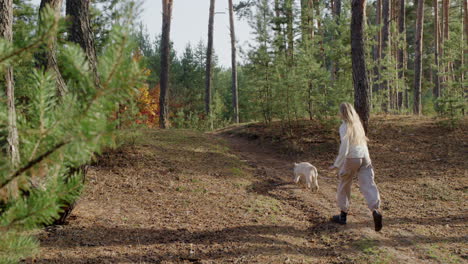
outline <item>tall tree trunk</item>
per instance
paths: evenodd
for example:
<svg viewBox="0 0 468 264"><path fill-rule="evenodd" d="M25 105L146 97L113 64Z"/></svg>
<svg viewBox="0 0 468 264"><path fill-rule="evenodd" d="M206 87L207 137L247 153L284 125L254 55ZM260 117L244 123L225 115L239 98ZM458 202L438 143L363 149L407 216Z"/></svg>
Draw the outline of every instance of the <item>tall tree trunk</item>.
<svg viewBox="0 0 468 264"><path fill-rule="evenodd" d="M373 48L373 55L374 61L376 64L374 68L374 77L373 92L377 92L378 91L380 86L378 83L380 80L380 64L382 48L381 42L382 30L380 29L382 17L382 2L381 0L377 0L376 3L376 19L375 23L379 28L375 37L375 40L376 44Z"/></svg>
<svg viewBox="0 0 468 264"><path fill-rule="evenodd" d="M369 92L369 87L367 77L364 46L364 28L366 0L352 0L351 7L352 14L351 23L351 45L352 61L353 75L355 107L362 121L365 131L367 132L369 121L369 111L370 107Z"/></svg>
<svg viewBox="0 0 468 264"><path fill-rule="evenodd" d="M390 55L388 51L390 50L389 47L390 23L390 0L382 0L383 5L382 10L383 25L382 30L382 52L381 57L384 61L381 68L383 73L387 71L386 63ZM390 98L389 82L387 78L382 82L381 90L384 94L384 98L383 107L385 112L389 112Z"/></svg>
<svg viewBox="0 0 468 264"><path fill-rule="evenodd" d="M449 16L450 0L443 0L443 4L444 20L444 32L443 30L444 39L447 40L449 39Z"/></svg>
<svg viewBox="0 0 468 264"><path fill-rule="evenodd" d="M169 79L170 57L170 38L171 18L172 14L173 0L162 0L163 15L162 22L161 49L161 60L160 83L160 115L159 122L160 128L164 129L170 127L169 118Z"/></svg>
<svg viewBox="0 0 468 264"><path fill-rule="evenodd" d="M434 16L434 47L435 67L434 71L435 87L434 85L433 96L436 98L440 97L440 87L439 66L439 35L439 17L438 0L433 0Z"/></svg>
<svg viewBox="0 0 468 264"><path fill-rule="evenodd" d="M461 68L464 69L464 65L466 56L468 56L468 0L463 0L463 17L464 37L465 42L466 40L465 46L465 50L464 48L462 59L463 59L462 62ZM463 69L462 72L462 82L460 83L464 83L466 75L465 74ZM467 94L465 89L465 95ZM468 89L468 88L464 88L467 89Z"/></svg>
<svg viewBox="0 0 468 264"><path fill-rule="evenodd" d="M294 53L294 27L293 6L293 0L285 0L285 9L287 25L287 39L288 43L287 50L287 54L289 63L292 65L294 58L293 59Z"/></svg>
<svg viewBox="0 0 468 264"><path fill-rule="evenodd" d="M449 28L450 0L444 0L442 1L443 9L443 22L442 20L443 26L443 32L442 30L443 38L442 43L445 43L448 39L449 41ZM444 78L444 82L446 82L450 80L450 75L451 77L450 71L451 63L449 62L443 66L445 71ZM445 44L443 47L444 52L444 54L446 49Z"/></svg>
<svg viewBox="0 0 468 264"><path fill-rule="evenodd" d="M314 35L313 20L313 11L314 13L313 4L313 0L301 0L301 10L302 32L302 39L303 45L308 45L302 47L309 51L309 46L311 46ZM313 116L312 92L313 90L313 80L309 78L308 80L307 101L306 99L307 105L307 110L309 115L309 119L312 120Z"/></svg>
<svg viewBox="0 0 468 264"><path fill-rule="evenodd" d="M238 90L237 73L236 50L236 40L235 36L234 17L233 7L232 0L228 0L229 6L230 25L231 47L231 54L232 70L231 68L232 74L232 95L233 115L233 120L237 123L239 123L239 117L238 94Z"/></svg>
<svg viewBox="0 0 468 264"><path fill-rule="evenodd" d="M333 5L332 12L334 18L337 25L339 25L340 18L341 14L341 0L332 0ZM331 71L332 80L336 80L337 79L337 75L339 71L339 68L336 61L332 61L331 64L332 64Z"/></svg>
<svg viewBox="0 0 468 264"><path fill-rule="evenodd" d="M206 62L205 85L205 110L208 117L211 115L211 103L212 69L212 64L213 42L213 38L214 18L215 0L210 0L209 16L208 31L208 38L207 53Z"/></svg>
<svg viewBox="0 0 468 264"><path fill-rule="evenodd" d="M90 66L92 71L95 84L98 88L100 86L100 82L97 69L97 59L94 42L93 36L90 24L90 15L89 8L90 0L66 0L66 13L71 21L69 29L69 40L80 45L85 52Z"/></svg>
<svg viewBox="0 0 468 264"><path fill-rule="evenodd" d="M314 4L314 0L308 0L308 6L307 4L308 10L308 27L310 39L312 41L314 37L314 20L313 16Z"/></svg>
<svg viewBox="0 0 468 264"><path fill-rule="evenodd" d="M44 47L45 50L37 54L36 58L39 64L38 66L46 70L46 71L51 70L55 73L56 79L56 84L59 95L62 96L66 93L66 85L59 70L58 66L56 53L57 45L57 39L55 35L54 35L47 45L47 47ZM57 24L60 17L60 13L62 5L63 0L42 0L40 4L39 13L39 20L41 20L41 14L48 4L55 12L55 17Z"/></svg>
<svg viewBox="0 0 468 264"><path fill-rule="evenodd" d="M5 93L7 97L8 121L8 135L7 139L8 143L8 150L11 160L13 168L19 166L20 161L19 148L19 144L18 133L16 123L16 114L15 103L14 88L13 69L11 66L7 66L3 73L5 81ZM13 37L12 27L13 25L13 0L4 0L0 2L0 37L5 39L5 40L12 43Z"/></svg>
<svg viewBox="0 0 468 264"><path fill-rule="evenodd" d="M398 84L398 58L397 43L397 39L395 36L397 32L390 30L389 45L390 45L389 54L394 60L396 63L392 66L394 70L394 74L389 85L390 106L388 107L391 109L396 109L397 93L399 87ZM392 28L392 24L395 24L397 17L396 12L398 1L390 1L390 28Z"/></svg>
<svg viewBox="0 0 468 264"><path fill-rule="evenodd" d="M422 111L421 96L421 90L422 68L422 61L423 37L423 32L424 10L424 0L418 0L417 13L416 31L415 42L415 55L414 70L415 74L414 81L414 114L421 115Z"/></svg>
<svg viewBox="0 0 468 264"><path fill-rule="evenodd" d="M302 41L303 45L311 45L310 40L312 40L313 36L313 0L301 0L301 33Z"/></svg>
<svg viewBox="0 0 468 264"><path fill-rule="evenodd" d="M405 77L406 67L405 60L406 54L405 56L406 46L406 9L405 0L400 0L399 9L399 33L404 46L399 48L398 53L398 59L399 77L400 81L401 80L403 92L402 90L402 93L406 99L407 95L407 89Z"/></svg>
<svg viewBox="0 0 468 264"><path fill-rule="evenodd" d="M323 65L327 64L326 63L326 59L324 47L323 42L323 35L324 37L322 23L321 8L320 3L321 2L317 1L315 7L316 14L315 15L317 23L317 34L322 37L319 42L320 46L320 54L323 60Z"/></svg>
<svg viewBox="0 0 468 264"><path fill-rule="evenodd" d="M341 0L333 0L334 2L334 13L336 17L340 17L341 15L341 11L342 5Z"/></svg>

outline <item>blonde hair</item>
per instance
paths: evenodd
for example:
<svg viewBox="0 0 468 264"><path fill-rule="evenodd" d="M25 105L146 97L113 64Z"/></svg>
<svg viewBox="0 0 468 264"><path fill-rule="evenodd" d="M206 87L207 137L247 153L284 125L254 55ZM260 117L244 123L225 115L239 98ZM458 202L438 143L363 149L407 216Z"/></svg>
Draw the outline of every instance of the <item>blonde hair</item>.
<svg viewBox="0 0 468 264"><path fill-rule="evenodd" d="M368 138L366 137L364 129L359 116L352 105L349 103L345 102L340 105L340 113L343 120L347 125L346 136L349 140L350 144L355 145L367 145Z"/></svg>

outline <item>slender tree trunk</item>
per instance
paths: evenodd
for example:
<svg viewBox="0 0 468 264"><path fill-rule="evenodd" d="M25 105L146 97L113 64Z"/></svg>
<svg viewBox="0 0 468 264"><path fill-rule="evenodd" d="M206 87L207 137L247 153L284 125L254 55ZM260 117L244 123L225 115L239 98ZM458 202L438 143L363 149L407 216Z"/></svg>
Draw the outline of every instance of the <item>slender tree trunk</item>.
<svg viewBox="0 0 468 264"><path fill-rule="evenodd" d="M422 61L423 37L423 32L424 10L424 0L418 0L417 13L416 31L415 42L415 57L414 70L415 74L414 83L414 114L421 115L422 111L421 98L421 90L422 68Z"/></svg>
<svg viewBox="0 0 468 264"><path fill-rule="evenodd" d="M54 35L42 52L38 53L36 56L36 60L38 60L39 66L47 71L51 70L55 73L56 79L56 84L59 96L63 96L66 92L66 85L59 70L58 66L56 53L57 45L57 39ZM55 12L55 18L57 22L60 17L60 12L62 5L62 0L42 0L40 4L39 15L39 20L41 20L41 14L44 9L48 4Z"/></svg>
<svg viewBox="0 0 468 264"><path fill-rule="evenodd" d="M380 86L378 82L381 80L380 75L381 51L382 53L381 47L382 49L381 41L382 31L380 28L381 24L382 12L382 7L381 9L382 4L381 0L377 0L376 3L376 20L375 22L379 29L376 36L375 37L376 44L374 47L374 51L373 58L374 56L374 61L376 64L374 68L374 77L373 92L377 92L378 91Z"/></svg>
<svg viewBox="0 0 468 264"><path fill-rule="evenodd" d="M449 16L450 0L443 0L443 4L444 20L444 29L443 33L444 35L444 39L447 40L449 39Z"/></svg>
<svg viewBox="0 0 468 264"><path fill-rule="evenodd" d="M6 87L5 88L5 93L7 98L8 120L8 135L7 139L8 143L8 150L11 160L12 166L15 167L19 166L20 161L19 148L19 144L18 133L16 123L16 114L15 103L14 88L13 69L11 66L7 66L3 73L4 78ZM9 42L12 42L13 38L12 25L13 27L13 0L4 0L0 2L0 37L4 39Z"/></svg>
<svg viewBox="0 0 468 264"><path fill-rule="evenodd" d="M317 23L317 34L322 37L319 42L320 46L320 53L323 60L323 64L326 65L325 58L326 60L325 53L323 42L323 38L324 34L323 35L322 21L320 5L320 3L321 2L317 1L315 7L316 15L315 15Z"/></svg>
<svg viewBox="0 0 468 264"><path fill-rule="evenodd" d="M160 83L160 118L159 122L160 128L164 129L170 127L169 118L169 81L170 59L170 38L171 18L172 14L173 0L162 0L163 13L162 24L161 47L161 60Z"/></svg>
<svg viewBox="0 0 468 264"><path fill-rule="evenodd" d="M366 0L352 0L351 7L352 14L351 23L351 44L352 62L353 74L355 107L362 121L365 131L367 132L369 121L369 108L370 110L369 89L365 59L364 42L364 28Z"/></svg>
<svg viewBox="0 0 468 264"><path fill-rule="evenodd" d="M302 34L302 42L308 45L312 45L312 41L314 37L314 4L313 0L301 0L301 14L303 23ZM314 88L313 81L310 77L307 83L307 111L309 115L309 119L312 120L314 113L313 114L312 92ZM306 47L307 50L310 47Z"/></svg>
<svg viewBox="0 0 468 264"><path fill-rule="evenodd" d="M448 39L449 41L449 16L450 0L444 0L442 1L443 9L443 22L442 20L443 26L443 33L442 31L443 37L443 43L445 43ZM444 69L445 73L444 75L445 82L449 81L451 78L450 79L451 74L450 67L451 67L450 62L448 62L442 67L446 68ZM446 48L444 44L443 49L445 53Z"/></svg>
<svg viewBox="0 0 468 264"><path fill-rule="evenodd" d="M341 0L332 0L333 5L333 9L332 10L333 16L337 25L339 25L340 18L341 14ZM331 64L332 64L331 71L332 80L336 80L339 70L339 68L336 61L332 61Z"/></svg>
<svg viewBox="0 0 468 264"><path fill-rule="evenodd" d="M433 0L434 14L434 46L435 44L434 51L435 63L434 76L435 84L433 92L433 96L436 98L440 97L440 87L439 66L439 19L438 0Z"/></svg>
<svg viewBox="0 0 468 264"><path fill-rule="evenodd" d="M236 50L236 40L235 35L234 18L233 5L232 0L228 0L229 7L230 23L231 48L232 76L232 93L233 115L233 120L237 123L239 123L239 116L238 95L238 90L237 73Z"/></svg>
<svg viewBox="0 0 468 264"><path fill-rule="evenodd" d="M381 57L384 62L381 68L383 73L387 71L386 63L390 55L388 51L390 50L389 47L390 23L390 0L382 0L383 5L382 10L383 25L382 30L382 53ZM389 112L390 100L390 96L389 83L388 78L384 78L386 79L382 81L381 89L384 94L384 98L383 107L385 112Z"/></svg>
<svg viewBox="0 0 468 264"><path fill-rule="evenodd" d="M402 87L402 95L407 96L407 92L405 76L406 69L405 66L405 62L406 40L406 17L405 0L400 0L399 11L399 33L404 46L399 48L398 53L398 59L399 77L400 81L401 79ZM400 103L397 104L401 107ZM399 102L402 101L399 98Z"/></svg>
<svg viewBox="0 0 468 264"><path fill-rule="evenodd" d="M301 33L302 41L303 45L311 45L310 41L313 37L313 30L310 29L313 28L312 22L313 24L312 18L313 20L313 0L301 0Z"/></svg>
<svg viewBox="0 0 468 264"><path fill-rule="evenodd" d="M287 39L288 43L287 50L287 54L289 63L292 64L294 60L294 29L293 4L293 0L285 0L285 6L287 25Z"/></svg>
<svg viewBox="0 0 468 264"><path fill-rule="evenodd" d="M394 74L392 79L390 80L389 87L390 109L395 110L396 108L396 96L398 88L398 64L397 39L395 36L397 32L390 30L389 44L390 48L389 55L393 58L396 63L392 65ZM390 1L390 28L392 28L392 24L394 24L396 19L396 9L398 1Z"/></svg>
<svg viewBox="0 0 468 264"><path fill-rule="evenodd" d="M90 0L66 0L66 13L71 21L69 29L69 40L80 45L85 52L90 66L92 71L95 84L98 88L100 86L100 82L98 73L97 68L97 59L94 42L93 36L90 24L90 15L89 8Z"/></svg>
<svg viewBox="0 0 468 264"><path fill-rule="evenodd" d="M309 46L311 46L314 35L313 20L313 11L314 13L313 4L313 0L301 0L301 9L302 31L302 39L303 45L307 45L307 46L302 47L309 51ZM313 116L312 92L313 90L313 80L309 78L307 84L308 88L307 93L307 110L309 115L309 119L312 120Z"/></svg>
<svg viewBox="0 0 468 264"><path fill-rule="evenodd" d="M334 2L334 12L336 17L340 17L341 15L341 11L342 5L341 0L333 0Z"/></svg>
<svg viewBox="0 0 468 264"><path fill-rule="evenodd" d="M464 69L464 65L466 56L468 56L468 0L463 0L463 21L464 33L465 49L464 48L462 59L463 57L461 68ZM465 74L463 70L462 71L462 82L460 83L464 83L465 79ZM466 94L466 90L465 90L465 94ZM467 89L466 87L464 88Z"/></svg>
<svg viewBox="0 0 468 264"><path fill-rule="evenodd" d="M312 41L314 38L314 17L313 13L314 7L314 0L308 0L308 6L307 4L308 10L308 27L310 39Z"/></svg>
<svg viewBox="0 0 468 264"><path fill-rule="evenodd" d="M215 0L210 0L209 16L208 31L208 39L206 63L205 84L205 110L208 117L211 115L211 100L212 78L212 64L213 42L213 36L214 20Z"/></svg>

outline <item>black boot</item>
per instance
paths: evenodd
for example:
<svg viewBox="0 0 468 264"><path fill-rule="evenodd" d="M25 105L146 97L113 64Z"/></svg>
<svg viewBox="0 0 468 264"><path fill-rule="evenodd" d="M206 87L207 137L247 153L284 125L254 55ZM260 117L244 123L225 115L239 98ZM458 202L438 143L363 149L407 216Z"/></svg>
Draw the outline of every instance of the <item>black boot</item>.
<svg viewBox="0 0 468 264"><path fill-rule="evenodd" d="M347 213L342 211L341 211L340 215L336 215L332 217L332 222L339 223L337 224L345 225L346 223Z"/></svg>
<svg viewBox="0 0 468 264"><path fill-rule="evenodd" d="M383 226L382 222L382 218L383 218L381 213L380 213L376 210L374 210L373 213L372 213L375 226L375 231L377 231L377 232L381 230Z"/></svg>

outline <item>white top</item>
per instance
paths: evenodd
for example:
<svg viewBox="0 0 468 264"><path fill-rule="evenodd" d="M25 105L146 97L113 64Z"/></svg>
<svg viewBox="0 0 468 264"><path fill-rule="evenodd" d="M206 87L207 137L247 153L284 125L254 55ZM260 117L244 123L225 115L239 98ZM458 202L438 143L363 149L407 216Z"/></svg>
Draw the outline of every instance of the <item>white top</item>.
<svg viewBox="0 0 468 264"><path fill-rule="evenodd" d="M334 163L334 166L338 168L343 164L346 158L365 158L369 160L370 160L370 158L368 148L366 144L362 145L350 145L349 139L346 136L347 124L343 121L339 129L341 143L340 146L339 153Z"/></svg>

